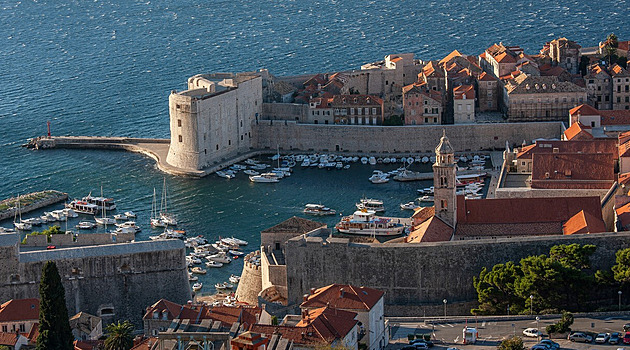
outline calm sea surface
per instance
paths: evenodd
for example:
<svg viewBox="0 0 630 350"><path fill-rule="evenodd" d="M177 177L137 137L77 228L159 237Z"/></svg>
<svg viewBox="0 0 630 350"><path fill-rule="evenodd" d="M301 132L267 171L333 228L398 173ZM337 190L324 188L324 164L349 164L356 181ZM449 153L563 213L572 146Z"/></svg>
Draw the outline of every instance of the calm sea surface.
<svg viewBox="0 0 630 350"><path fill-rule="evenodd" d="M249 184L244 175L229 181L212 176L202 179L177 178L160 173L151 160L125 152L58 150L35 152L18 147L28 138L45 134L47 119L52 122L52 134L154 137L168 137L168 91L184 88L187 77L202 72L241 71L268 68L273 75L284 75L358 68L363 63L378 60L389 53L412 52L422 59L440 59L455 48L467 54L478 54L491 44L500 41L523 46L528 53L536 53L544 42L563 35L591 47L612 31L623 40L630 39L630 5L628 0L574 1L517 0L456 2L452 1L288 1L97 1L27 1L0 1L0 198L43 189L58 189L76 197L104 188L105 194L116 199L120 208L137 212L144 229L137 237L142 240L155 233L147 226L154 186L159 190L166 177L171 208L191 235L202 234L213 240L221 235L233 235L250 241L249 250L254 250L259 241L259 231L294 215L300 215L305 202L322 202L348 215L362 195L384 199L389 215L400 215L398 204L415 198L415 189L430 183L372 185L366 180L373 168L357 165L346 171L307 170L297 169L293 176L277 184ZM239 260L225 268L212 270L203 279L209 292L209 285L241 270ZM322 220L333 226L338 217Z"/></svg>

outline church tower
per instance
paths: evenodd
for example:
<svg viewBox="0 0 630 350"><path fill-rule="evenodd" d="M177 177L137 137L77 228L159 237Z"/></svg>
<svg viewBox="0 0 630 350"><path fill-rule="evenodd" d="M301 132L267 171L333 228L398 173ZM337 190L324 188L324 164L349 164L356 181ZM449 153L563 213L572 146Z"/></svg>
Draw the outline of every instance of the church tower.
<svg viewBox="0 0 630 350"><path fill-rule="evenodd" d="M456 224L457 203L456 198L456 164L454 158L454 150L445 134L443 129L443 135L438 146L435 148L436 158L435 164L433 164L434 184L434 195L435 215L454 228Z"/></svg>

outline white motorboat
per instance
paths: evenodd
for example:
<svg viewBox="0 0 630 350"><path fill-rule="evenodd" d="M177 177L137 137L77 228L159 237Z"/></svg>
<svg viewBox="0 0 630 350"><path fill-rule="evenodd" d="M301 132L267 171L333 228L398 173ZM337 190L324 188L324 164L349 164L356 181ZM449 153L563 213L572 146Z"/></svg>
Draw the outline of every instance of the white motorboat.
<svg viewBox="0 0 630 350"><path fill-rule="evenodd" d="M374 184L381 184L389 182L389 178L385 175L372 175L368 180Z"/></svg>
<svg viewBox="0 0 630 350"><path fill-rule="evenodd" d="M132 221L126 221L126 222L119 224L115 224L118 228L125 229L127 229L127 231L136 233L140 231L141 230L139 226L136 225L136 222Z"/></svg>
<svg viewBox="0 0 630 350"><path fill-rule="evenodd" d="M275 183L279 182L279 178L277 174L275 173L264 173L260 175L250 176L249 177L249 178L251 182L260 183Z"/></svg>
<svg viewBox="0 0 630 350"><path fill-rule="evenodd" d="M384 212L385 210L383 203L381 200L374 199L362 198L359 203L356 203L356 207L360 210L366 209L369 210L377 212Z"/></svg>
<svg viewBox="0 0 630 350"><path fill-rule="evenodd" d="M126 220L129 218L126 215L122 214L116 214L113 216L114 220Z"/></svg>
<svg viewBox="0 0 630 350"><path fill-rule="evenodd" d="M197 274L206 274L207 272L207 270L203 269L200 267L193 267L191 270L192 273Z"/></svg>
<svg viewBox="0 0 630 350"><path fill-rule="evenodd" d="M345 164L347 165L344 165L343 169L345 170L350 169L350 164Z"/></svg>
<svg viewBox="0 0 630 350"><path fill-rule="evenodd" d="M234 256L241 256L245 255L245 253L237 250L229 250L228 253Z"/></svg>
<svg viewBox="0 0 630 350"><path fill-rule="evenodd" d="M132 211L128 211L124 212L124 215L128 217L129 218L135 218L138 216Z"/></svg>
<svg viewBox="0 0 630 350"><path fill-rule="evenodd" d="M230 179L234 178L236 176L232 173L228 173L230 172L220 170L216 172L216 175L223 178Z"/></svg>
<svg viewBox="0 0 630 350"><path fill-rule="evenodd" d="M188 276L189 281L193 282L198 281L198 276L196 276L192 274L189 271Z"/></svg>
<svg viewBox="0 0 630 350"><path fill-rule="evenodd" d="M260 174L259 172L254 170L249 169L247 170L243 170L244 174L251 176L255 176Z"/></svg>
<svg viewBox="0 0 630 350"><path fill-rule="evenodd" d="M99 224L104 225L112 225L116 223L115 219L108 217L95 217L95 221Z"/></svg>
<svg viewBox="0 0 630 350"><path fill-rule="evenodd" d="M194 291L198 291L202 289L203 285L202 283L198 282L193 284L192 289Z"/></svg>
<svg viewBox="0 0 630 350"><path fill-rule="evenodd" d="M63 210L53 210L51 213L55 220L59 221L63 221L67 220L67 216L66 211L62 209Z"/></svg>
<svg viewBox="0 0 630 350"><path fill-rule="evenodd" d="M221 252L219 253L207 256L207 259L211 261L214 261L226 264L226 263L230 263L232 260L225 252Z"/></svg>
<svg viewBox="0 0 630 350"><path fill-rule="evenodd" d="M48 223L49 221L47 216L45 215L41 215L39 218L39 219L41 222L42 223Z"/></svg>
<svg viewBox="0 0 630 350"><path fill-rule="evenodd" d="M376 165L377 163L377 162L376 158L372 156L371 158L370 156L368 160L370 165Z"/></svg>
<svg viewBox="0 0 630 350"><path fill-rule="evenodd" d="M27 223L33 226L40 225L43 223L39 217L36 218L32 218L24 219L23 222Z"/></svg>
<svg viewBox="0 0 630 350"><path fill-rule="evenodd" d="M221 242L225 243L229 245L248 245L248 242L244 240L239 239L234 237L229 237L227 238L223 238L222 237Z"/></svg>
<svg viewBox="0 0 630 350"><path fill-rule="evenodd" d="M433 196L425 195L417 199L421 202L434 202L434 198Z"/></svg>
<svg viewBox="0 0 630 350"><path fill-rule="evenodd" d="M334 227L341 233L365 235L378 236L389 236L402 234L405 230L405 226L399 222L395 222L393 218L387 218L375 216L375 212L371 210L358 210L351 216L342 217L342 220Z"/></svg>
<svg viewBox="0 0 630 350"><path fill-rule="evenodd" d="M79 216L73 209L67 208L62 209L63 212L67 218L75 218Z"/></svg>
<svg viewBox="0 0 630 350"><path fill-rule="evenodd" d="M239 276L232 274L229 278L229 282L234 284L238 284L240 281L240 276Z"/></svg>
<svg viewBox="0 0 630 350"><path fill-rule="evenodd" d="M414 201L410 201L412 202L405 203L401 203L400 206L402 210L414 210L419 207Z"/></svg>
<svg viewBox="0 0 630 350"><path fill-rule="evenodd" d="M301 162L301 167L309 167L311 164L310 160L308 159L306 159Z"/></svg>
<svg viewBox="0 0 630 350"><path fill-rule="evenodd" d="M361 163L365 165L368 164L368 158L366 157L361 157L360 159Z"/></svg>
<svg viewBox="0 0 630 350"><path fill-rule="evenodd" d="M81 229L94 229L97 225L96 223L87 221L80 221L76 226L76 228Z"/></svg>
<svg viewBox="0 0 630 350"><path fill-rule="evenodd" d="M223 264L219 262L213 261L209 261L204 264L208 267L215 268L219 268L223 266Z"/></svg>
<svg viewBox="0 0 630 350"><path fill-rule="evenodd" d="M328 215L335 215L336 211L325 206L321 204L306 204L305 209L302 211L306 214L319 216Z"/></svg>
<svg viewBox="0 0 630 350"><path fill-rule="evenodd" d="M259 163L255 160L250 158L244 161L244 163L248 165L255 165Z"/></svg>
<svg viewBox="0 0 630 350"><path fill-rule="evenodd" d="M387 164L391 163L390 162L390 158L389 158L385 157L387 158L382 159L382 163Z"/></svg>
<svg viewBox="0 0 630 350"><path fill-rule="evenodd" d="M235 286L227 282L222 282L215 284L215 288L220 289L218 290L231 289Z"/></svg>
<svg viewBox="0 0 630 350"><path fill-rule="evenodd" d="M177 226L178 223L176 218L170 213L167 213L165 212L160 214L160 218L162 222L169 226Z"/></svg>

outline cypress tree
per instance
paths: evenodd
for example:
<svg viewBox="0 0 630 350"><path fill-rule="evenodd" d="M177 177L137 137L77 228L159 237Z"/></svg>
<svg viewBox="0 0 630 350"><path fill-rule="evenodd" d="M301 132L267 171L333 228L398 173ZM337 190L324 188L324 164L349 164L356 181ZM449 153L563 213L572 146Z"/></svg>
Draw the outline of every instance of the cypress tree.
<svg viewBox="0 0 630 350"><path fill-rule="evenodd" d="M39 329L39 335L37 339L36 350L74 350L73 337L69 323L68 313L65 298L65 290L62 284L58 270L54 262L48 261L43 265L41 281L39 286L40 298Z"/></svg>

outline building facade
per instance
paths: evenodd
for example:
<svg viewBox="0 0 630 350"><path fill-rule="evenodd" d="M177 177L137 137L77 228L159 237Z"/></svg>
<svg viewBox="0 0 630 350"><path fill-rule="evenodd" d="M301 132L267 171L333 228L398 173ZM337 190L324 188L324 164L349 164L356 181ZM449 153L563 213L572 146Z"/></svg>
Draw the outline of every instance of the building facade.
<svg viewBox="0 0 630 350"><path fill-rule="evenodd" d="M366 125L381 125L383 122L383 100L376 96L368 95L335 95L329 105L333 110L335 124Z"/></svg>
<svg viewBox="0 0 630 350"><path fill-rule="evenodd" d="M403 88L403 101L404 121L405 125L442 124L442 114L443 110L441 98L441 94L437 91L429 90L427 84L411 84Z"/></svg>
<svg viewBox="0 0 630 350"><path fill-rule="evenodd" d="M589 104L597 109L603 110L612 109L612 83L611 76L603 66L599 64L595 64L589 68L588 73L584 77L586 85Z"/></svg>
<svg viewBox="0 0 630 350"><path fill-rule="evenodd" d="M611 76L612 84L612 110L630 110L630 73L625 69L617 64L616 64L611 68L612 78Z"/></svg>
<svg viewBox="0 0 630 350"><path fill-rule="evenodd" d="M475 123L475 91L473 85L462 85L454 88L453 91L453 110L454 124Z"/></svg>

